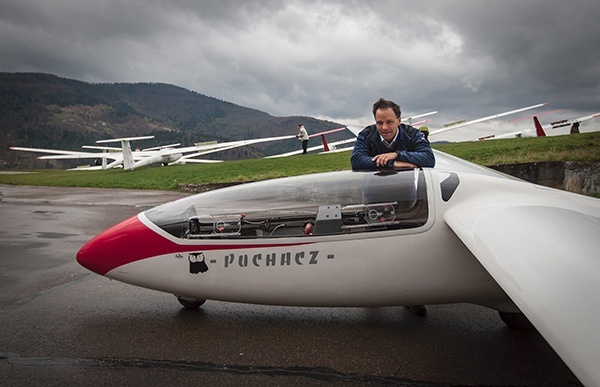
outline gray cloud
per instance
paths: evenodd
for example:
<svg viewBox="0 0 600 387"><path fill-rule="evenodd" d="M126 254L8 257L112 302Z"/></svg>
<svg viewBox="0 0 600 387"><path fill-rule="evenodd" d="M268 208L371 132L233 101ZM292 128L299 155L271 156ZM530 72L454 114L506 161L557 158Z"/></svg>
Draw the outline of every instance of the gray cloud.
<svg viewBox="0 0 600 387"><path fill-rule="evenodd" d="M62 0L0 0L0 71L16 72L27 71L44 72L91 82L166 82L221 99L277 115L307 115L333 119L343 123L370 123L370 104L381 96L397 100L407 115L438 109L431 127L462 118L475 118L542 102L550 101L552 109L564 109L561 114L582 115L600 111L600 28L594 17L600 13L600 2L589 0L470 1L466 0L400 1L180 1L152 0L81 2Z"/></svg>

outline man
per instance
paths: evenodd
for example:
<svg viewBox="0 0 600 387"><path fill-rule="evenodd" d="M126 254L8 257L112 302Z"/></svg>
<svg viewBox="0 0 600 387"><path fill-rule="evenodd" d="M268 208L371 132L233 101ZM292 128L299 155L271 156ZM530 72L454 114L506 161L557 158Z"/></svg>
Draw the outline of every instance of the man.
<svg viewBox="0 0 600 387"><path fill-rule="evenodd" d="M432 167L436 164L433 152L424 134L412 126L401 123L401 115L400 106L391 101L380 98L373 106L373 113L376 123L363 129L359 134L351 156L352 170L368 170L385 169L389 170L407 168ZM427 312L425 305L412 305L406 306L414 315L425 316Z"/></svg>
<svg viewBox="0 0 600 387"><path fill-rule="evenodd" d="M580 133L579 127L580 123L578 122L574 122L570 130L570 134L576 134Z"/></svg>
<svg viewBox="0 0 600 387"><path fill-rule="evenodd" d="M302 155L307 153L307 146L309 138L309 136L306 130L302 124L298 124L298 128L299 132L296 136L299 140L302 140L302 147L303 151Z"/></svg>
<svg viewBox="0 0 600 387"><path fill-rule="evenodd" d="M400 106L392 101L381 98L373 105L373 113L376 123L363 129L359 134L351 156L352 170L370 170L385 169L389 170L406 168L431 167L435 166L435 158L431 148L423 133L409 125L402 124Z"/></svg>

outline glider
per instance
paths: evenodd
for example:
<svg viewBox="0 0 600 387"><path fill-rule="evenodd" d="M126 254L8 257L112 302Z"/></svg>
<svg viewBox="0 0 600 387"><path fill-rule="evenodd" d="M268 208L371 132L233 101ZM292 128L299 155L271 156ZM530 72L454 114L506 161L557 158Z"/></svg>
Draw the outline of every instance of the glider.
<svg viewBox="0 0 600 387"><path fill-rule="evenodd" d="M200 159L196 157L241 147L267 142L295 139L295 135L280 136L232 141L220 143L216 142L199 143L188 147L178 148L179 143L145 149L132 151L130 142L140 140L151 139L155 136L130 137L95 141L98 145L117 142L121 144L121 148L102 146L83 146L83 148L100 150L103 152L88 152L22 147L10 147L10 150L47 153L51 155L38 156L39 159L93 159L102 160L100 165L73 168L77 170L94 170L121 167L126 170L130 170L149 165L174 165L192 163L214 163L221 162L221 160ZM311 137L320 136L325 140L323 135L347 129L343 127L313 134ZM113 160L110 164L107 160Z"/></svg>
<svg viewBox="0 0 600 387"><path fill-rule="evenodd" d="M198 308L207 300L276 305L346 307L365 307L459 303L473 303L497 310L503 321L513 328L531 322L585 385L600 385L600 336L596 334L600 321L600 237L600 200L525 182L435 150L437 167L397 171L389 173L341 171L292 177L245 184L194 195L150 209L113 226L86 243L77 254L77 261L88 270L115 280L175 295L184 308Z"/></svg>
<svg viewBox="0 0 600 387"><path fill-rule="evenodd" d="M568 119L556 121L542 126L537 116L533 116L534 125L534 129L525 129L501 134L484 136L479 138L479 140L495 139L519 137L542 137L547 135L547 131L567 126L578 126L582 122L600 117L600 113L593 114L577 118Z"/></svg>
<svg viewBox="0 0 600 387"><path fill-rule="evenodd" d="M99 146L82 146L86 149L94 149L101 150L101 152L96 152L74 151L50 149L19 147L10 147L11 150L22 151L45 153L49 153L50 155L39 156L38 159L92 159L101 160L101 164L93 166L79 167L74 169L80 170L87 169L87 170L108 169L118 167L123 167L126 169L133 169L143 165L160 164L167 165L176 161L182 157L185 152L197 151L197 147L181 148L175 148L180 144L173 144L141 150L132 151L130 141L151 139L155 136L142 136L105 140L100 140L95 143L100 143L121 142L122 148ZM110 163L106 160L112 160Z"/></svg>
<svg viewBox="0 0 600 387"><path fill-rule="evenodd" d="M46 153L51 155L39 156L38 159L93 159L102 160L102 165L75 169L108 169L116 167L122 167L126 170L132 170L140 167L157 164L166 165L193 163L211 163L220 162L220 160L197 159L196 157L207 154L264 142L292 139L296 136L288 135L283 136L233 141L221 143L212 142L181 148L177 148L178 144L173 144L141 150L131 151L131 141L150 139L155 137L153 136L130 137L95 141L99 144L117 142L121 144L121 148L101 146L82 146L87 149L98 149L103 152L85 152L49 149L18 147L10 147L11 150ZM113 160L110 164L107 160Z"/></svg>
<svg viewBox="0 0 600 387"><path fill-rule="evenodd" d="M509 111L492 115L477 119L468 121L460 121L456 123L446 124L444 128L437 129L435 130L431 130L429 135L432 136L475 124L498 118L506 116L541 107L548 105L548 103L546 102Z"/></svg>

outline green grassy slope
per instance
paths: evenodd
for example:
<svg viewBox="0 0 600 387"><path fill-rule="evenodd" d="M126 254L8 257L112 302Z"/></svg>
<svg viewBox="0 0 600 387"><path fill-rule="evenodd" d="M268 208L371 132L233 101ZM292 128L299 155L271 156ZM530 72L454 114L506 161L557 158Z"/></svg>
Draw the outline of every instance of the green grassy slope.
<svg viewBox="0 0 600 387"><path fill-rule="evenodd" d="M161 167L148 167L130 171L116 169L105 171L83 171L37 170L30 174L0 174L0 184L91 187L139 189L176 190L180 184L195 184L251 181L304 174L350 169L350 151L330 154L312 154L273 159L255 159L232 161L214 164L202 164ZM441 144L434 144L433 148L482 165L488 165L548 161L567 161L600 162L600 132L538 138L527 138Z"/></svg>

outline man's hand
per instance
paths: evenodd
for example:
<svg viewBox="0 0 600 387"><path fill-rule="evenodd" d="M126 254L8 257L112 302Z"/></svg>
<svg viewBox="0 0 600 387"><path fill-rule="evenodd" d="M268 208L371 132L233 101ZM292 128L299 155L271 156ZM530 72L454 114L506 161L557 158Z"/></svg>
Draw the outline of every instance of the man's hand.
<svg viewBox="0 0 600 387"><path fill-rule="evenodd" d="M417 168L416 165L413 164L408 162L399 161L395 161L394 164L394 169L412 169Z"/></svg>
<svg viewBox="0 0 600 387"><path fill-rule="evenodd" d="M378 154L371 159L376 163L377 167L385 167L390 160L396 160L397 156L399 155L395 152L392 152L388 153Z"/></svg>

